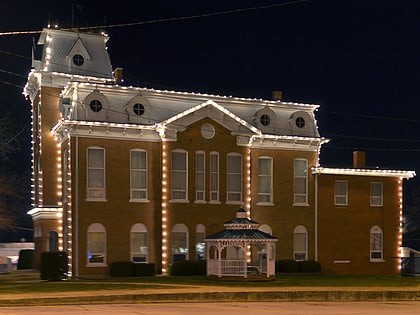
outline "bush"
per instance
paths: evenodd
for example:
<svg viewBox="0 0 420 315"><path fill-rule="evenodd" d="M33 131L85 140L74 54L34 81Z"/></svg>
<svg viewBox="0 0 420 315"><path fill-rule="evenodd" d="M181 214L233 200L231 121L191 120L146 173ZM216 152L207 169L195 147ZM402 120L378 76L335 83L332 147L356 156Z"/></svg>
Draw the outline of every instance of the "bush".
<svg viewBox="0 0 420 315"><path fill-rule="evenodd" d="M134 263L133 266L133 275L136 276L155 276L156 274L156 265L153 263Z"/></svg>
<svg viewBox="0 0 420 315"><path fill-rule="evenodd" d="M22 249L21 251L20 249L17 267L18 270L29 269L33 269L34 267L35 254L34 256L35 251L32 249Z"/></svg>
<svg viewBox="0 0 420 315"><path fill-rule="evenodd" d="M299 272L305 273L316 272L320 272L321 270L321 266L319 262L311 260L307 261L300 261L298 262L298 266Z"/></svg>
<svg viewBox="0 0 420 315"><path fill-rule="evenodd" d="M184 261L175 261L172 265L170 269L170 275L178 276L199 275L205 275L206 273L206 261L192 261L186 260Z"/></svg>
<svg viewBox="0 0 420 315"><path fill-rule="evenodd" d="M117 262L112 262L110 268L110 276L113 277L130 277L134 275L134 271L133 262L129 261L115 261Z"/></svg>
<svg viewBox="0 0 420 315"><path fill-rule="evenodd" d="M279 273L297 273L299 270L298 263L294 260L290 259L286 259L284 260L280 260L276 261L275 270Z"/></svg>
<svg viewBox="0 0 420 315"><path fill-rule="evenodd" d="M43 252L41 255L41 265L40 276L42 280L55 281L59 281L67 277L68 267L68 258L66 252Z"/></svg>

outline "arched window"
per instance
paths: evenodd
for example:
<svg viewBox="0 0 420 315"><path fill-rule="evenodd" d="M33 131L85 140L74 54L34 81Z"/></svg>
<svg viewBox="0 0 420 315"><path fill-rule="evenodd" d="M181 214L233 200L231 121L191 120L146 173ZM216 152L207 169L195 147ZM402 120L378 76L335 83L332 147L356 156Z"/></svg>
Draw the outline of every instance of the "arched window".
<svg viewBox="0 0 420 315"><path fill-rule="evenodd" d="M187 200L188 196L187 190L188 184L188 156L187 151L181 150L174 150L171 154L171 192L172 192L171 196L172 200Z"/></svg>
<svg viewBox="0 0 420 315"><path fill-rule="evenodd" d="M219 200L219 153L217 152L211 151L213 152L210 152L210 183L210 202L218 202Z"/></svg>
<svg viewBox="0 0 420 315"><path fill-rule="evenodd" d="M98 147L88 147L87 150L87 199L94 200L103 200L106 198L105 185L105 152L104 148Z"/></svg>
<svg viewBox="0 0 420 315"><path fill-rule="evenodd" d="M308 202L308 198L307 194L308 188L308 161L305 159L295 159L294 162L294 204L297 205L301 204L302 205L306 205Z"/></svg>
<svg viewBox="0 0 420 315"><path fill-rule="evenodd" d="M383 261L383 234L382 229L378 226L373 226L370 230L370 260L373 261Z"/></svg>
<svg viewBox="0 0 420 315"><path fill-rule="evenodd" d="M259 230L266 233L270 235L272 235L272 230L270 226L266 224L263 224L259 226L258 230Z"/></svg>
<svg viewBox="0 0 420 315"><path fill-rule="evenodd" d="M171 248L172 247L172 261L187 260L188 258L188 241L189 243L188 234L188 228L183 224L175 224L172 230Z"/></svg>
<svg viewBox="0 0 420 315"><path fill-rule="evenodd" d="M304 226L300 225L299 225L295 227L293 234L293 254L294 260L299 261L303 261L308 259L307 254L307 230Z"/></svg>
<svg viewBox="0 0 420 315"><path fill-rule="evenodd" d="M199 202L204 202L205 200L205 152L203 151L197 151L196 154L196 201Z"/></svg>
<svg viewBox="0 0 420 315"><path fill-rule="evenodd" d="M138 223L133 225L130 231L130 256L132 261L139 263L148 263L148 237L147 228L143 223Z"/></svg>
<svg viewBox="0 0 420 315"><path fill-rule="evenodd" d="M88 227L87 234L87 251L88 265L99 265L103 266L106 262L106 232L105 228L102 224L98 223L93 223Z"/></svg>
<svg viewBox="0 0 420 315"><path fill-rule="evenodd" d="M55 231L49 231L48 234L48 250L52 252L57 251L58 251L58 233Z"/></svg>
<svg viewBox="0 0 420 315"><path fill-rule="evenodd" d="M205 227L203 224L199 224L196 226L195 239L195 244L196 256L196 260L204 260L205 258L205 241L204 243L205 235Z"/></svg>
<svg viewBox="0 0 420 315"><path fill-rule="evenodd" d="M147 190L148 173L147 164L147 151L138 149L134 149L130 151L130 201L146 201L148 197Z"/></svg>
<svg viewBox="0 0 420 315"><path fill-rule="evenodd" d="M271 157L259 157L258 162L258 202L263 204L265 203L270 205L273 201L273 161Z"/></svg>
<svg viewBox="0 0 420 315"><path fill-rule="evenodd" d="M237 202L242 202L242 161L242 155L235 153L229 153L227 157L227 201L236 203Z"/></svg>

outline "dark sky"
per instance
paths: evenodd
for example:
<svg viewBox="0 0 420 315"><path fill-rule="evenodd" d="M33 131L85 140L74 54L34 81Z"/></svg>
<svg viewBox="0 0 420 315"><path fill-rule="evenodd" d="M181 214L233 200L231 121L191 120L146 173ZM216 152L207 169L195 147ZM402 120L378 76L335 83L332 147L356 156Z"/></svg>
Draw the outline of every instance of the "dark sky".
<svg viewBox="0 0 420 315"><path fill-rule="evenodd" d="M101 1L16 1L0 4L0 32L17 31L39 31L50 23L57 23L63 27L108 25L106 32L111 36L108 45L113 67L123 67L125 83L134 86L269 99L273 90L283 90L284 100L317 104L321 106L317 114L318 125L322 135L332 139L321 151L321 165L352 167L352 150L363 150L367 151L367 164L372 167L413 170L420 174L420 1L415 0L375 1L318 0L298 1L273 0L191 1L114 1L112 7ZM0 114L8 113L17 121L29 124L30 107L21 94L30 65L32 39L38 34L0 36L0 91L2 98ZM15 166L23 172L30 172L28 150L22 150Z"/></svg>

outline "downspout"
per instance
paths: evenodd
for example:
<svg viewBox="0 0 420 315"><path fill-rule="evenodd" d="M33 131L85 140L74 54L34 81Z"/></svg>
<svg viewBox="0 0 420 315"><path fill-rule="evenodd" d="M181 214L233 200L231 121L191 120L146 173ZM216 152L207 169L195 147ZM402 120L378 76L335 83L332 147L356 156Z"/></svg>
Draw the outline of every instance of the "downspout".
<svg viewBox="0 0 420 315"><path fill-rule="evenodd" d="M74 271L75 277L79 277L79 273L78 248L78 207L79 201L78 203L79 197L79 174L79 142L78 131L76 131L76 140L75 147L76 145L75 156L75 192L74 197L75 195L74 210L74 219L73 223L74 231L74 244L73 257Z"/></svg>
<svg viewBox="0 0 420 315"><path fill-rule="evenodd" d="M315 183L315 195L314 216L314 241L315 261L318 261L318 174L316 174L314 175Z"/></svg>

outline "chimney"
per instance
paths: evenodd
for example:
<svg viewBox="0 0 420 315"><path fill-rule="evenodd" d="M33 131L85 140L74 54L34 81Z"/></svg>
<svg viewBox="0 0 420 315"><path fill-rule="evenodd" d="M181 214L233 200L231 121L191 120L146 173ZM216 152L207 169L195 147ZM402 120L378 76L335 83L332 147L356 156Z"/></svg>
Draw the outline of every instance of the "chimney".
<svg viewBox="0 0 420 315"><path fill-rule="evenodd" d="M123 82L123 68L119 67L117 67L114 71L114 81L118 84Z"/></svg>
<svg viewBox="0 0 420 315"><path fill-rule="evenodd" d="M354 151L353 154L353 168L357 168L358 169L362 168L366 168L366 152L362 151Z"/></svg>
<svg viewBox="0 0 420 315"><path fill-rule="evenodd" d="M282 91L276 90L272 92L272 99L275 101L281 101L282 99Z"/></svg>

